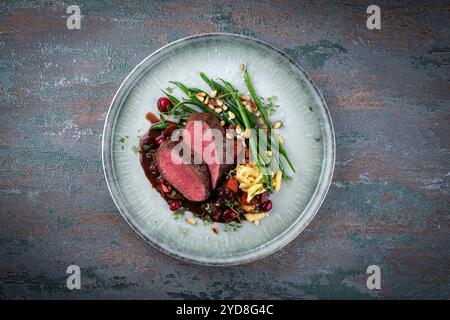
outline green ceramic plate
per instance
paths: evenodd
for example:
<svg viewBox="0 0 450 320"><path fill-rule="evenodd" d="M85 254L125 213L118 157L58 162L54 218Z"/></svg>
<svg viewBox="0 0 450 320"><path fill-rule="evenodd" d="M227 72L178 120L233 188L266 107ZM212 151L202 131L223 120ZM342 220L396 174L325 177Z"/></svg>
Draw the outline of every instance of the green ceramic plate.
<svg viewBox="0 0 450 320"><path fill-rule="evenodd" d="M103 138L103 164L108 187L119 210L131 227L148 242L169 255L194 263L210 265L232 265L246 263L269 255L293 240L311 221L324 200L331 181L334 166L335 148L334 134L328 109L318 89L302 68L280 51L261 41L239 35L219 33L198 35L176 41L154 52L140 63L126 78L115 95L106 120ZM190 225L183 219L174 219L165 202L147 180L141 167L138 155L132 151L132 146L137 146L141 135L150 127L145 118L145 113L156 110L155 104L163 89L168 86L170 80L177 80L195 87L208 89L198 75L201 70L213 78L224 78L241 90L246 91L239 65L243 63L247 65L256 90L262 97L277 96L280 107L272 119L284 119L284 127L281 131L285 141L286 148L297 170L291 181L283 185L281 191L272 195L273 209L269 217L262 220L258 227L248 221L236 232L224 232L222 224L218 224L219 235L212 233L210 224L205 226L199 219L197 225ZM125 142L121 142L121 137L130 137Z"/></svg>

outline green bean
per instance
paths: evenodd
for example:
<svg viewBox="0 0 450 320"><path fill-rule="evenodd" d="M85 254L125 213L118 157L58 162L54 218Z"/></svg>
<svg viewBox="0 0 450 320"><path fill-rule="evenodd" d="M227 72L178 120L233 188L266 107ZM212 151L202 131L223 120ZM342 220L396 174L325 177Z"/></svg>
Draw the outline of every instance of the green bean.
<svg viewBox="0 0 450 320"><path fill-rule="evenodd" d="M176 98L163 90L162 91L167 97L171 102L173 106L178 107L176 106L181 106L182 109L187 112L192 113L197 111L191 108L190 108L181 102Z"/></svg>
<svg viewBox="0 0 450 320"><path fill-rule="evenodd" d="M190 102L200 108L202 111L206 112L210 112L213 110L211 110L200 101L190 89L183 84L179 82L175 81L171 81L170 83L174 84L178 87L190 98Z"/></svg>
<svg viewBox="0 0 450 320"><path fill-rule="evenodd" d="M166 129L169 125L169 123L164 122L162 123L158 123L151 126L150 130L162 130Z"/></svg>
<svg viewBox="0 0 450 320"><path fill-rule="evenodd" d="M272 125L271 123L265 107L262 105L261 101L257 95L249 77L247 69L245 69L244 74L244 80L251 96L262 116L263 117L266 124L271 131L272 129ZM290 160L284 147L280 141L278 141L280 153L281 153L288 163L293 172L296 172L295 168Z"/></svg>
<svg viewBox="0 0 450 320"><path fill-rule="evenodd" d="M247 116L246 110L241 101L239 96L236 91L230 83L224 81L227 89L231 93L241 115L244 123L245 128L251 128L250 122ZM257 151L257 142L254 136L254 132L251 132L249 139L249 143L250 149L254 156L257 165L259 169L263 175L266 181L269 176L266 172L265 168L261 161L260 157Z"/></svg>
<svg viewBox="0 0 450 320"><path fill-rule="evenodd" d="M231 89L233 92L232 94L230 90L228 90L233 96L233 93L237 95L239 99L239 104L242 105L243 109L243 113L245 114L247 119L249 123L249 126L245 126L249 128L253 128L255 127L257 123L256 119L252 113L251 113L244 107L243 106L237 91L230 83L222 79L219 79L226 85L227 89ZM236 101L235 100L235 105L238 105ZM242 119L243 117L240 111L239 114L240 112Z"/></svg>
<svg viewBox="0 0 450 320"><path fill-rule="evenodd" d="M229 124L231 124L235 126L242 123L242 119L233 105L232 107L223 100L224 104L235 114L237 119L231 119L228 114L229 113L223 112L219 113L223 116L218 116L219 118L224 120L225 121ZM216 90L218 93L222 93L227 90L222 86L213 80L208 78L202 71L200 74L201 78L205 81L212 90Z"/></svg>

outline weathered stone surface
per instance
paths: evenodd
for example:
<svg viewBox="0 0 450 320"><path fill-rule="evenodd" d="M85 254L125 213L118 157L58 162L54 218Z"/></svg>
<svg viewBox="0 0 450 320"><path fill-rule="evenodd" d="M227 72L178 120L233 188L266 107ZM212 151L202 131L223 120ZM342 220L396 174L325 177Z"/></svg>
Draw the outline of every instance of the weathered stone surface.
<svg viewBox="0 0 450 320"><path fill-rule="evenodd" d="M81 30L67 30L66 2L10 1L0 3L0 298L448 298L450 293L449 149L450 123L450 8L445 2L385 2L381 3L382 30L366 29L366 9L370 2L288 1L265 2L255 1L179 1L147 3L125 0L111 3L102 1L78 1L83 16ZM329 106L334 122L337 140L337 165L329 195L315 219L297 239L278 253L248 265L230 268L212 268L189 265L170 258L149 246L134 233L120 216L106 188L101 165L101 133L108 106L120 83L132 68L151 52L172 41L193 34L220 31L240 33L264 40L280 48L305 67L320 87ZM382 291L366 290L366 266L377 263L382 269ZM65 285L67 267L70 263L80 265L82 272L82 290L69 291Z"/></svg>

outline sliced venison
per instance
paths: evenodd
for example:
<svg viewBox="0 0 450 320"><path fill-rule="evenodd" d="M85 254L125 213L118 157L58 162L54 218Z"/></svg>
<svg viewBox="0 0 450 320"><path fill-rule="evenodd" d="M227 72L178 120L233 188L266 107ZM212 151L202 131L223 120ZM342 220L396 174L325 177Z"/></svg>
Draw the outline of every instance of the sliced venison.
<svg viewBox="0 0 450 320"><path fill-rule="evenodd" d="M163 143L158 149L155 158L161 175L188 200L199 202L205 200L210 196L211 190L211 180L208 168L205 164L195 164L191 161L183 161L182 156L175 147L181 142L173 141L169 141Z"/></svg>
<svg viewBox="0 0 450 320"><path fill-rule="evenodd" d="M212 189L215 189L224 173L232 164L226 164L227 155L226 140L224 130L214 115L210 113L193 113L187 121L183 135L183 141L190 144L192 150L201 157L201 161L207 164L210 173ZM199 129L194 135L196 123ZM216 135L212 135L214 128ZM231 159L233 159L232 152L231 154Z"/></svg>

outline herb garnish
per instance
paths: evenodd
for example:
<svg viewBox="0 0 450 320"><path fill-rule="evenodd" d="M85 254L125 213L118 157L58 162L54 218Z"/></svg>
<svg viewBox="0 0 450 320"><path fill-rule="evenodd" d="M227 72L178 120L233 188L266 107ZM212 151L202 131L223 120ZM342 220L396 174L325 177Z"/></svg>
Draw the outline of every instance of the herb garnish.
<svg viewBox="0 0 450 320"><path fill-rule="evenodd" d="M223 228L223 231L228 232L234 232L239 231L237 230L243 226L241 224L233 223L228 223L230 224L225 224Z"/></svg>
<svg viewBox="0 0 450 320"><path fill-rule="evenodd" d="M175 87L168 86L165 90L169 93L173 93L173 92L175 88Z"/></svg>
<svg viewBox="0 0 450 320"><path fill-rule="evenodd" d="M206 225L212 224L212 220L210 216L208 215L206 215L202 217L202 222L205 226Z"/></svg>
<svg viewBox="0 0 450 320"><path fill-rule="evenodd" d="M142 146L143 151L148 151L150 148L150 146L145 144Z"/></svg>
<svg viewBox="0 0 450 320"><path fill-rule="evenodd" d="M269 114L270 115L272 115L276 110L279 106L275 101L277 100L277 98L276 96L272 96L267 98L267 102L266 107Z"/></svg>
<svg viewBox="0 0 450 320"><path fill-rule="evenodd" d="M175 220L176 220L180 219L184 214L186 212L183 210L178 210L174 212L173 211L172 215Z"/></svg>
<svg viewBox="0 0 450 320"><path fill-rule="evenodd" d="M141 148L137 146L132 146L131 149L134 153L137 153L142 152Z"/></svg>

